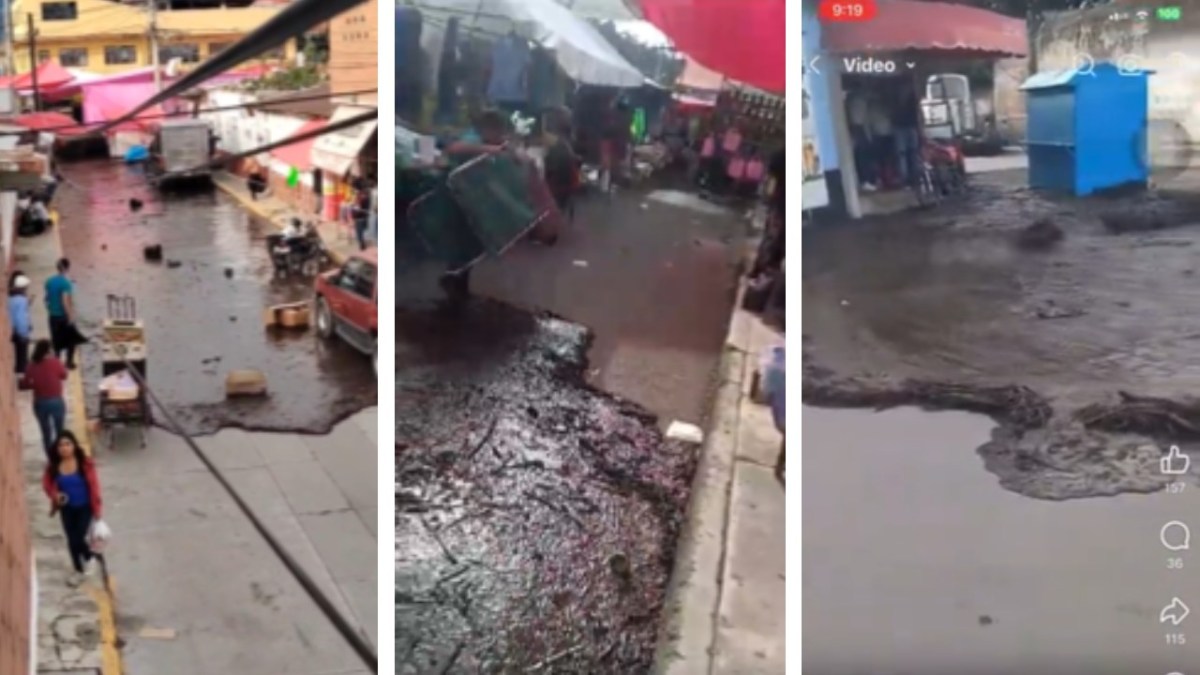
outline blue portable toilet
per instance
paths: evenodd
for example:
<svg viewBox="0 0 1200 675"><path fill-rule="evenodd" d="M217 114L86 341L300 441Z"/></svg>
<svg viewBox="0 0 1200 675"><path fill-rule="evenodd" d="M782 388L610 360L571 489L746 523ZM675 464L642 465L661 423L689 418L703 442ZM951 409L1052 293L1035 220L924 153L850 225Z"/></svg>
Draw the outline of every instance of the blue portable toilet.
<svg viewBox="0 0 1200 675"><path fill-rule="evenodd" d="M1067 192L1080 196L1104 189L1135 183L1145 184L1149 177L1146 143L1148 124L1148 77L1153 72L1145 70L1123 70L1107 62L1092 67L1042 73L1031 76L1021 87L1026 93L1027 113L1027 147L1030 187Z"/></svg>

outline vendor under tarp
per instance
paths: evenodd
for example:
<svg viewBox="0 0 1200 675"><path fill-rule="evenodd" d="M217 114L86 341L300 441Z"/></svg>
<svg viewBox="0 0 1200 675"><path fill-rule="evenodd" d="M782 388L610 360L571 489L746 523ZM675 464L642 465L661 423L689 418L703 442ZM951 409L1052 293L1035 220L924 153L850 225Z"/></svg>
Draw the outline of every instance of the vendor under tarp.
<svg viewBox="0 0 1200 675"><path fill-rule="evenodd" d="M497 0L489 2L486 12L479 12L480 0L418 0L416 7L431 17L433 25L444 24L451 17L459 17L462 33L480 32L494 39L517 35L552 52L557 63L566 75L580 84L624 88L640 87L645 83L646 77L633 66L588 22L553 0Z"/></svg>

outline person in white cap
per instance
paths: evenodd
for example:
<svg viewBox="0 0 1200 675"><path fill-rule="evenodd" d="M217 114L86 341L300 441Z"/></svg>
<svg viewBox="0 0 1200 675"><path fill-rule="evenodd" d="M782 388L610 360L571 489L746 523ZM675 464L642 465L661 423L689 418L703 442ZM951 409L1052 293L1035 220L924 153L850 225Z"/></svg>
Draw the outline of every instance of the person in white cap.
<svg viewBox="0 0 1200 675"><path fill-rule="evenodd" d="M30 279L18 270L10 278L7 306L10 325L12 329L11 339L14 349L15 356L14 360L15 372L20 375L24 374L28 361L28 353L32 332L29 291Z"/></svg>

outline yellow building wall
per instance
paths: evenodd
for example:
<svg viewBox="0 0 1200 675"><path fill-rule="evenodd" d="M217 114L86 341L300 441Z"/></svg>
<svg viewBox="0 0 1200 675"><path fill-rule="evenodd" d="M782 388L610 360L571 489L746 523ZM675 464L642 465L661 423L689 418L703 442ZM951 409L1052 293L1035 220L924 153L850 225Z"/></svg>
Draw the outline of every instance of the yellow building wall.
<svg viewBox="0 0 1200 675"><path fill-rule="evenodd" d="M32 16L39 59L48 58L61 61L62 50L83 49L87 50L87 65L68 65L92 72L108 74L145 67L151 64L148 30L148 16L144 9L105 0L76 0L78 19L42 22L40 0L12 0L15 49L15 65L18 72L29 72L32 63L28 32L28 16ZM276 14L276 8L223 8L207 10L159 10L158 17L160 46L183 43L198 44L201 60L209 58L223 45L233 44ZM134 64L105 64L105 47L125 45L135 47L136 57ZM283 49L283 57L294 62L296 51L295 41L290 39Z"/></svg>

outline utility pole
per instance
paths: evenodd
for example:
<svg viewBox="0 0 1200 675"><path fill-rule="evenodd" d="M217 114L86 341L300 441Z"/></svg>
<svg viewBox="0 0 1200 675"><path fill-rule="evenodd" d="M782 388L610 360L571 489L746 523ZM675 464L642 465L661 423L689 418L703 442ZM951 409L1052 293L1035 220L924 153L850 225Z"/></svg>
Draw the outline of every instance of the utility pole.
<svg viewBox="0 0 1200 675"><path fill-rule="evenodd" d="M149 45L151 52L151 63L153 67L153 74L155 89L156 93L162 91L162 79L160 69L159 48L157 22L157 4L158 0L149 0L148 18L149 22Z"/></svg>
<svg viewBox="0 0 1200 675"><path fill-rule="evenodd" d="M11 77L15 76L15 49L13 33L14 33L11 0L3 0L3 15L5 34L6 74Z"/></svg>
<svg viewBox="0 0 1200 675"><path fill-rule="evenodd" d="M29 42L29 50L31 65L31 80L33 95L33 107L35 112L40 110L40 98L38 78L38 70L39 64L37 58L36 33L34 25L33 14L27 12L27 26Z"/></svg>

